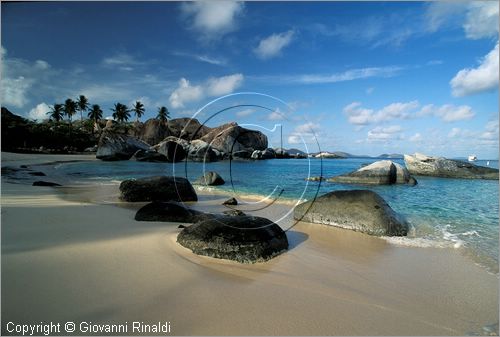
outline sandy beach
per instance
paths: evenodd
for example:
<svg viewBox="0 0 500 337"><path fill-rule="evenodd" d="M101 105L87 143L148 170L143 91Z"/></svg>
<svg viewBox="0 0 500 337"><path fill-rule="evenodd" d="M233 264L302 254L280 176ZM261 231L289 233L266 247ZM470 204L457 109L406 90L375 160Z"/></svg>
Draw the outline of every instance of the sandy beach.
<svg viewBox="0 0 500 337"><path fill-rule="evenodd" d="M65 182L64 187L33 187L29 180L15 180L2 176L1 215L2 233L2 334L8 334L6 323L24 324L44 322L67 323L117 324L170 322L172 335L435 335L498 334L498 275L493 275L452 249L400 247L367 235L317 224L299 223L286 233L291 245L289 251L265 263L245 264L198 256L176 243L177 223L139 222L134 220L135 211L145 203L130 204L118 201L118 185L70 186L63 177L51 176L48 164L45 180ZM15 167L71 160L94 160L93 156L35 155L2 153L2 167ZM200 202L191 204L194 208L218 212L227 196L199 191ZM261 210L256 215L271 217L287 210L288 205ZM43 166L31 167L44 172Z"/></svg>

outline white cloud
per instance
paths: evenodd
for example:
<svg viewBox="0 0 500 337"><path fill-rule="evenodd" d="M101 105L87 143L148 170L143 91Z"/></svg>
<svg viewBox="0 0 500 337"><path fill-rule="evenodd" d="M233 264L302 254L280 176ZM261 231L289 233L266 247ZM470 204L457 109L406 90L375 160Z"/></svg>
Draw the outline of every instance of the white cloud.
<svg viewBox="0 0 500 337"><path fill-rule="evenodd" d="M397 125L386 127L381 127L379 126L367 132L367 141L371 142L382 141L396 140L400 140L405 137L401 134L402 130L401 126Z"/></svg>
<svg viewBox="0 0 500 337"><path fill-rule="evenodd" d="M370 109L363 108L361 102L354 102L344 107L343 111L348 117L349 123L357 125L364 125L397 119L407 119L412 117L412 113L419 105L418 101L412 101L404 103L398 102L390 104L377 111Z"/></svg>
<svg viewBox="0 0 500 337"><path fill-rule="evenodd" d="M423 139L421 134L417 132L418 133L416 133L408 139L410 140L408 141L415 142L419 142L423 140Z"/></svg>
<svg viewBox="0 0 500 337"><path fill-rule="evenodd" d="M1 96L2 104L12 105L18 108L21 108L27 104L28 100L27 96L27 92L33 84L33 80L27 79L23 76L20 76L16 78L2 77L1 82Z"/></svg>
<svg viewBox="0 0 500 337"><path fill-rule="evenodd" d="M497 36L499 24L499 1L476 1L470 3L465 22L463 25L467 38L472 39L479 39Z"/></svg>
<svg viewBox="0 0 500 337"><path fill-rule="evenodd" d="M493 50L488 53L480 62L479 66L476 68L468 68L460 70L450 82L453 95L458 97L470 95L491 90L498 88L499 78L499 44L497 43Z"/></svg>
<svg viewBox="0 0 500 337"><path fill-rule="evenodd" d="M484 132L481 133L480 138L486 140L496 140L498 143L499 135L499 122L500 121L496 120L495 121L491 121L486 124Z"/></svg>
<svg viewBox="0 0 500 337"><path fill-rule="evenodd" d="M236 89L241 86L244 78L242 73L235 74L216 78L212 78L208 80L207 91L208 96L219 96L228 94L232 92Z"/></svg>
<svg viewBox="0 0 500 337"><path fill-rule="evenodd" d="M36 121L41 121L49 118L47 114L51 109L50 106L43 102L43 103L38 104L35 108L31 109L28 114L28 118L38 120Z"/></svg>
<svg viewBox="0 0 500 337"><path fill-rule="evenodd" d="M294 30L290 30L286 32L273 34L268 37L261 40L258 45L254 50L255 54L262 59L269 59L281 55L282 50L291 43L294 35Z"/></svg>
<svg viewBox="0 0 500 337"><path fill-rule="evenodd" d="M459 128L452 128L450 132L448 133L448 137L450 138L454 138L458 136L462 133L462 130Z"/></svg>
<svg viewBox="0 0 500 337"><path fill-rule="evenodd" d="M179 85L177 89L175 89L172 93L169 98L170 103L173 108L183 108L185 103L200 100L203 96L203 91L201 86L192 86L188 80L182 77L179 81Z"/></svg>
<svg viewBox="0 0 500 337"><path fill-rule="evenodd" d="M286 117L285 116L283 112L281 112L279 108L276 108L275 110L270 113L267 117L268 120L274 121L278 121L285 120Z"/></svg>
<svg viewBox="0 0 500 337"><path fill-rule="evenodd" d="M426 24L426 28L428 32L435 32L446 24L452 19L459 18L466 10L466 3L459 1L434 1L428 3L427 8L425 15Z"/></svg>
<svg viewBox="0 0 500 337"><path fill-rule="evenodd" d="M420 105L418 101L414 100L409 102L400 102L392 103L378 110L364 108L360 102L354 102L344 107L343 112L348 117L348 122L357 126L361 126L394 120L398 120L413 119L421 117L432 116L440 118L445 122L451 122L470 119L476 116L471 107L466 105L458 106L447 104L440 106L435 106L431 104L426 105L419 109Z"/></svg>
<svg viewBox="0 0 500 337"><path fill-rule="evenodd" d="M225 58L206 55L202 55L191 53L184 52L180 51L175 51L171 53L173 54L172 55L183 57L187 57L201 62L210 63L208 64L223 66L227 64L228 62Z"/></svg>
<svg viewBox="0 0 500 337"><path fill-rule="evenodd" d="M244 79L243 74L234 74L217 78L209 78L204 84L196 85L192 85L187 79L183 78L180 79L178 87L170 94L169 101L172 107L173 108L183 108L187 102L188 103L198 101L205 97L226 95L240 87Z"/></svg>
<svg viewBox="0 0 500 337"><path fill-rule="evenodd" d="M287 139L289 144L315 143L317 141L316 138L320 132L320 124L312 122L308 122L303 124L296 126L293 132L289 135Z"/></svg>
<svg viewBox="0 0 500 337"><path fill-rule="evenodd" d="M120 53L113 56L109 57L103 59L103 64L110 65L119 65L119 66L123 65L127 65L136 64L137 61L130 55L125 53Z"/></svg>
<svg viewBox="0 0 500 337"><path fill-rule="evenodd" d="M366 94L370 95L374 92L375 88L374 87L370 87L366 89Z"/></svg>
<svg viewBox="0 0 500 337"><path fill-rule="evenodd" d="M451 122L463 120L467 120L473 118L475 114L470 106L463 105L458 107L450 104L447 104L442 106L435 109L434 114L439 117L446 122Z"/></svg>
<svg viewBox="0 0 500 337"><path fill-rule="evenodd" d="M236 29L237 17L243 13L244 6L243 2L216 0L209 1L196 1L183 3L180 8L185 17L189 20L192 29L196 30L202 38L209 40L222 37L224 35Z"/></svg>
<svg viewBox="0 0 500 337"><path fill-rule="evenodd" d="M35 63L35 67L38 69L43 70L49 69L50 67L49 63L45 61L41 60L37 60Z"/></svg>
<svg viewBox="0 0 500 337"><path fill-rule="evenodd" d="M240 118L249 116L255 112L255 110L250 108L242 110L236 112L236 116Z"/></svg>

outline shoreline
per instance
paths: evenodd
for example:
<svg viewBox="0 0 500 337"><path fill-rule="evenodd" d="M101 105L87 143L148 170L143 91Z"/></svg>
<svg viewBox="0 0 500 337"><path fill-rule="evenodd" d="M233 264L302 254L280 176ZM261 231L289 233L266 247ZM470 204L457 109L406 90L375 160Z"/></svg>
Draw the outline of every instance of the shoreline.
<svg viewBox="0 0 500 337"><path fill-rule="evenodd" d="M106 200L118 188L114 185L51 188L9 183L2 176L2 321L32 322L61 320L90 321L97 323L133 321L142 320L147 323L168 319L174 335L212 334L225 335L280 334L297 335L322 334L333 335L450 335L498 333L498 275L491 275L452 249L400 247L378 238L329 226L300 222L287 233L290 243L290 250L266 263L244 264L196 255L176 243L177 223L136 222L133 217L140 205ZM229 196L222 193L200 193L200 202L189 205L196 209L216 211L227 208L219 204ZM273 209L268 208L255 212L270 219L288 206L277 204ZM22 154L25 158L14 158L15 165L33 165L43 159ZM2 167L7 166L2 152ZM44 178L55 181L50 175Z"/></svg>

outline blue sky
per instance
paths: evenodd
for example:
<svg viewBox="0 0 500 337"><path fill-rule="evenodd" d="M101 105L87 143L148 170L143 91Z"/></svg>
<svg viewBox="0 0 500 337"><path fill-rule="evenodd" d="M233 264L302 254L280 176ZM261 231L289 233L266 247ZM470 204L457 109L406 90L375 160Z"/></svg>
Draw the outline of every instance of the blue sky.
<svg viewBox="0 0 500 337"><path fill-rule="evenodd" d="M110 109L116 101L130 105L139 99L146 105L146 114L141 120L154 117L159 106L167 106L173 118L193 115L210 126L232 121L266 131L272 146L279 146L279 133L270 131L277 124L283 125L285 147L344 151L357 154L406 153L420 152L453 157L475 154L482 158L498 158L498 2L271 2L210 2L66 2L2 3L2 81L1 95L2 105L14 112L32 118L42 118L50 105L85 94L92 103L100 104L107 116L111 115ZM214 112L237 105L214 116Z"/></svg>

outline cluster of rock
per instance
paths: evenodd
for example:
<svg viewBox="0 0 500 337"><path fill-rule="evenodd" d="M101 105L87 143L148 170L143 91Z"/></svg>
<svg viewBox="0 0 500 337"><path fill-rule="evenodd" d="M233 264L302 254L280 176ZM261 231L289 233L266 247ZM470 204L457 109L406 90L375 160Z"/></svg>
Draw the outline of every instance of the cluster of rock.
<svg viewBox="0 0 500 337"><path fill-rule="evenodd" d="M407 169L400 164L387 160L382 160L363 167L356 171L347 174L341 175L327 179L330 182L356 184L374 184L379 185L402 184L416 185L417 181L412 177Z"/></svg>
<svg viewBox="0 0 500 337"><path fill-rule="evenodd" d="M256 150L265 153L264 157L269 157L267 147L268 141L266 136L259 131L246 129L234 123L225 124L215 128L210 128L199 123L196 119L182 118L172 120L167 123L152 119L144 123L137 122L130 128L123 127L117 123L110 121L102 131L97 147L96 158L103 160L125 160L132 159L140 161L156 161L175 162L185 160L210 162L223 159L232 158L250 159Z"/></svg>
<svg viewBox="0 0 500 337"><path fill-rule="evenodd" d="M177 238L178 243L197 254L217 258L234 260L243 263L263 262L276 256L288 249L288 242L286 234L278 225L268 219L259 217L249 216L238 210L231 210L222 214L205 213L190 209L178 202L187 201L197 201L197 195L189 181L184 178L178 177L161 176L148 178L125 180L120 184L121 200L136 202L141 201L153 201L137 211L135 217L136 221L151 221L193 223L189 226L180 225L182 229ZM201 178L206 179L212 178L216 180L221 177L210 172ZM237 204L236 199L228 201L228 204Z"/></svg>
<svg viewBox="0 0 500 337"><path fill-rule="evenodd" d="M468 162L448 159L441 157L433 157L418 153L411 155L404 155L404 159L406 166L411 174L417 175L450 178L479 179L486 179L499 180L499 170L493 168L478 166Z"/></svg>

